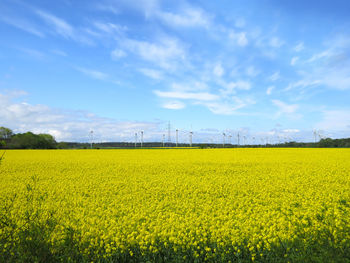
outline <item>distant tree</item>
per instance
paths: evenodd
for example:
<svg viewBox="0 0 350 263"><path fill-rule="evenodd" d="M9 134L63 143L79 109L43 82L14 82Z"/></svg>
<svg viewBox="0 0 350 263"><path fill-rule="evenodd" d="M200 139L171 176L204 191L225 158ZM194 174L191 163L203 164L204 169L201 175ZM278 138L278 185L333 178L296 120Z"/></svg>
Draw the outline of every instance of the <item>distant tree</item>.
<svg viewBox="0 0 350 263"><path fill-rule="evenodd" d="M323 148L329 147L333 147L335 146L332 139L330 138L324 138L326 139L321 139L318 144L319 144L320 147L325 147Z"/></svg>
<svg viewBox="0 0 350 263"><path fill-rule="evenodd" d="M13 135L13 131L11 129L4 127L0 127L0 140L5 140L5 141L10 139Z"/></svg>
<svg viewBox="0 0 350 263"><path fill-rule="evenodd" d="M41 134L37 135L32 133L33 132L27 132L25 133L20 133L13 136L10 143L10 148L25 149L51 149L56 148L56 142L52 136L48 134Z"/></svg>
<svg viewBox="0 0 350 263"><path fill-rule="evenodd" d="M69 147L69 145L65 142L61 142L57 143L57 148L60 149L68 149Z"/></svg>
<svg viewBox="0 0 350 263"><path fill-rule="evenodd" d="M5 140L0 140L0 148L5 148L6 146L6 144Z"/></svg>
<svg viewBox="0 0 350 263"><path fill-rule="evenodd" d="M39 141L40 141L39 143L41 147L39 148L50 149L56 148L57 144L53 136L49 134L39 134L38 136L40 137Z"/></svg>

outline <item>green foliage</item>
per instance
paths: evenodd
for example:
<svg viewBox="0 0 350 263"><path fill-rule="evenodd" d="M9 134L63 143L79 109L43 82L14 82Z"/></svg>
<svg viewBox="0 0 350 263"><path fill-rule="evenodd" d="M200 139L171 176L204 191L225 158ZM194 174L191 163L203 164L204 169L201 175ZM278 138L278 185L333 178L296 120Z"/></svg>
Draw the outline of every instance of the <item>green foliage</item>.
<svg viewBox="0 0 350 263"><path fill-rule="evenodd" d="M57 149L68 149L69 147L67 143L65 142L60 142L58 143L57 144Z"/></svg>
<svg viewBox="0 0 350 263"><path fill-rule="evenodd" d="M33 132L28 132L26 133L19 133L13 136L9 144L9 148L24 149L52 149L56 148L56 142L52 135L46 134L41 134L37 135L32 133Z"/></svg>
<svg viewBox="0 0 350 263"><path fill-rule="evenodd" d="M0 127L0 140L6 140L10 139L13 135L13 131L11 129L4 127Z"/></svg>

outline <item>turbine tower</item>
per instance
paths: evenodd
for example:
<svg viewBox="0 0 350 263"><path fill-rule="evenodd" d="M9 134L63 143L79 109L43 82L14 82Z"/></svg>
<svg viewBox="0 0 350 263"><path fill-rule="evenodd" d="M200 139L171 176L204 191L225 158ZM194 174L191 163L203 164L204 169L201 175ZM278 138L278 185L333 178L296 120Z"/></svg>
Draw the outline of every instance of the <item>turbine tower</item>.
<svg viewBox="0 0 350 263"><path fill-rule="evenodd" d="M189 134L189 139L190 147L192 147L192 137L193 133L191 130Z"/></svg>
<svg viewBox="0 0 350 263"><path fill-rule="evenodd" d="M162 145L164 148L165 138L165 134L163 134L162 141Z"/></svg>
<svg viewBox="0 0 350 263"><path fill-rule="evenodd" d="M240 135L238 131L237 136L237 143L239 147L240 144Z"/></svg>
<svg viewBox="0 0 350 263"><path fill-rule="evenodd" d="M135 136L135 149L137 146L137 142L138 136L136 131Z"/></svg>
<svg viewBox="0 0 350 263"><path fill-rule="evenodd" d="M144 131L141 131L141 149L143 146L143 139Z"/></svg>
<svg viewBox="0 0 350 263"><path fill-rule="evenodd" d="M317 136L317 132L315 128L313 131L314 141L315 144L316 142L317 138L316 140Z"/></svg>
<svg viewBox="0 0 350 263"><path fill-rule="evenodd" d="M171 129L170 120L168 123L168 143L171 143Z"/></svg>
<svg viewBox="0 0 350 263"><path fill-rule="evenodd" d="M178 147L178 131L180 130L176 129L176 147Z"/></svg>
<svg viewBox="0 0 350 263"><path fill-rule="evenodd" d="M225 147L225 139L226 135L227 134L223 133L223 147Z"/></svg>
<svg viewBox="0 0 350 263"><path fill-rule="evenodd" d="M90 147L92 150L93 140L93 130L91 130L90 133Z"/></svg>

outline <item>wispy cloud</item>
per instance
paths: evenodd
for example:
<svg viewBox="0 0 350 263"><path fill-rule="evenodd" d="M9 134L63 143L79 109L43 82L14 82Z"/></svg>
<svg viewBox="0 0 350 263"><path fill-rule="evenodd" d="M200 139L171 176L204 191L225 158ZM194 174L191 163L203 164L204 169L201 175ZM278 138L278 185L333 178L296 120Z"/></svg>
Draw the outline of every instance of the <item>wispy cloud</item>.
<svg viewBox="0 0 350 263"><path fill-rule="evenodd" d="M293 66L296 64L299 59L299 57L293 57L291 60L290 64Z"/></svg>
<svg viewBox="0 0 350 263"><path fill-rule="evenodd" d="M249 42L247 37L246 32L236 32L232 30L230 30L229 33L229 39L230 39L235 42L238 46L244 47L247 46Z"/></svg>
<svg viewBox="0 0 350 263"><path fill-rule="evenodd" d="M268 95L271 95L272 91L276 88L273 86L269 86L266 91L267 96Z"/></svg>
<svg viewBox="0 0 350 263"><path fill-rule="evenodd" d="M280 80L280 72L278 71L274 73L269 77L270 82L271 81L274 82L278 80L279 78Z"/></svg>
<svg viewBox="0 0 350 263"><path fill-rule="evenodd" d="M158 80L163 78L163 75L161 71L148 68L140 68L139 71L146 76L150 78Z"/></svg>
<svg viewBox="0 0 350 263"><path fill-rule="evenodd" d="M44 59L46 55L42 52L35 49L28 48L22 47L18 48L18 50L19 50L23 53L33 58L40 60Z"/></svg>
<svg viewBox="0 0 350 263"><path fill-rule="evenodd" d="M236 114L237 110L238 110L250 104L253 104L254 102L250 100L243 100L236 97L233 97L231 101L211 101L213 102L207 101L209 102L203 101L197 101L193 104L202 105L208 108L212 113L220 115L231 115Z"/></svg>
<svg viewBox="0 0 350 263"><path fill-rule="evenodd" d="M16 132L24 132L31 131L37 133L48 133L54 135L57 141L89 141L88 134L90 130L94 131L95 141L133 141L133 134L141 130L145 131L145 139L152 140L152 136L156 136L159 132L159 123L153 122L120 121L113 119L100 117L90 112L82 111L71 111L64 109L55 109L45 105L35 104L35 105L23 102L13 102L19 98L10 95L0 94L0 119L9 127Z"/></svg>
<svg viewBox="0 0 350 263"><path fill-rule="evenodd" d="M204 12L204 11L199 8L189 7L184 8L184 9L177 13L170 12L166 11L158 10L154 12L154 16L156 17L165 23L171 26L176 27L208 27L210 24L210 16Z"/></svg>
<svg viewBox="0 0 350 263"><path fill-rule="evenodd" d="M289 116L299 117L299 115L296 115L296 112L299 107L299 105L295 104L288 104L280 100L272 100L272 103L276 106L277 106L279 110L278 111L276 115L278 117L282 115L282 114L286 114Z"/></svg>
<svg viewBox="0 0 350 263"><path fill-rule="evenodd" d="M342 90L346 90L350 89L350 58L348 54L348 49L350 42L350 37L345 37L341 35L333 38L332 41L326 43L326 47L325 49L314 54L303 63L298 63L305 67L298 71L300 76L299 80L292 83L285 90L289 90L297 88L304 90L310 89L314 87L318 87Z"/></svg>
<svg viewBox="0 0 350 263"><path fill-rule="evenodd" d="M121 44L124 48L137 55L143 59L147 61L151 62L156 66L167 69L172 69L176 68L179 61L184 61L186 57L186 52L183 46L177 39L173 38L165 37L161 37L158 41L154 42L143 41L126 38L121 40Z"/></svg>
<svg viewBox="0 0 350 263"><path fill-rule="evenodd" d="M302 42L298 43L294 48L295 53L296 52L299 52L303 50L304 48L304 43Z"/></svg>
<svg viewBox="0 0 350 263"><path fill-rule="evenodd" d="M283 44L284 46L284 41L283 41L278 37L272 37L269 42L269 45L274 48L280 48Z"/></svg>
<svg viewBox="0 0 350 263"><path fill-rule="evenodd" d="M100 80L107 80L108 78L108 74L104 73L100 71L94 70L78 67L76 67L77 70L92 78Z"/></svg>
<svg viewBox="0 0 350 263"><path fill-rule="evenodd" d="M235 82L232 81L227 83L228 82L221 81L220 83L222 87L220 90L219 90L222 96L225 97L229 96L233 94L236 94L237 90L250 90L251 88L251 83L247 81L239 80Z"/></svg>
<svg viewBox="0 0 350 263"><path fill-rule="evenodd" d="M170 102L166 102L162 104L162 107L168 109L177 110L185 108L186 106L183 102L179 101L168 101Z"/></svg>
<svg viewBox="0 0 350 263"><path fill-rule="evenodd" d="M124 50L116 48L117 49L114 49L111 53L111 55L112 59L116 60L120 60L118 59L125 57L127 54Z"/></svg>
<svg viewBox="0 0 350 263"><path fill-rule="evenodd" d="M317 129L321 129L331 131L350 131L350 110L348 109L344 109L340 110L326 110L322 111L322 120L318 123L315 125Z"/></svg>
<svg viewBox="0 0 350 263"><path fill-rule="evenodd" d="M67 57L67 53L61 50L57 49L54 49L50 51L55 54L60 56Z"/></svg>
<svg viewBox="0 0 350 263"><path fill-rule="evenodd" d="M251 77L255 77L260 74L260 71L253 66L250 66L246 68L245 73L247 76Z"/></svg>
<svg viewBox="0 0 350 263"><path fill-rule="evenodd" d="M223 76L225 72L224 68L223 68L221 63L217 63L214 67L213 70L213 74L218 77L222 77Z"/></svg>
<svg viewBox="0 0 350 263"><path fill-rule="evenodd" d="M181 99L190 100L207 101L211 101L219 99L219 95L218 97L217 95L205 92L195 92L175 91L163 91L155 90L154 93L159 97L166 98Z"/></svg>
<svg viewBox="0 0 350 263"><path fill-rule="evenodd" d="M111 35L117 34L121 34L126 31L127 31L128 28L126 26L122 26L118 24L108 22L104 22L97 21L93 22L94 27L99 30L105 32L103 33L113 34Z"/></svg>
<svg viewBox="0 0 350 263"><path fill-rule="evenodd" d="M29 33L42 38L45 37L45 34L29 22L25 20L22 18L18 18L2 16L1 15L0 20L10 25Z"/></svg>
<svg viewBox="0 0 350 263"><path fill-rule="evenodd" d="M51 26L54 33L65 38L65 39L69 39L83 43L88 45L92 45L93 43L90 39L77 30L71 25L63 19L56 16L48 12L39 9L35 9L35 13L42 19L50 26Z"/></svg>
<svg viewBox="0 0 350 263"><path fill-rule="evenodd" d="M36 14L40 16L43 20L52 26L53 26L57 34L58 34L66 38L73 38L74 36L74 30L72 26L62 19L55 16L47 12L40 10L36 10Z"/></svg>

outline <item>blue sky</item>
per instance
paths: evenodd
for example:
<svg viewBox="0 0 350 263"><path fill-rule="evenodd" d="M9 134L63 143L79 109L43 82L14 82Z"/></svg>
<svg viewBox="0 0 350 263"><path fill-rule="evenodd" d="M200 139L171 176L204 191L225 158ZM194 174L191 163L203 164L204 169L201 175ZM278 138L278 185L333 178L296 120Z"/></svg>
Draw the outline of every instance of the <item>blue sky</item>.
<svg viewBox="0 0 350 263"><path fill-rule="evenodd" d="M133 141L135 132L144 131L146 141L161 140L170 120L173 138L175 128L180 129L180 140L187 141L189 129L194 131L194 142L221 142L223 132L236 138L238 131L250 143L255 136L257 143L268 137L270 141L287 140L312 141L314 128L323 136L337 138L350 136L350 20L349 15L350 5L349 1L219 1L129 1L125 0L79 1L68 0L54 1L38 1L1 0L0 8L0 125L12 128L16 132L30 131L51 133L59 140L86 141L90 130L94 131L95 141Z"/></svg>

